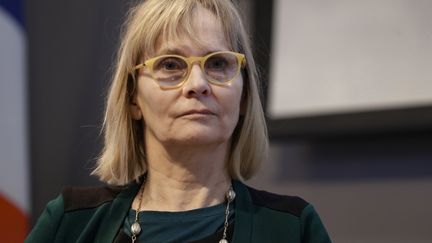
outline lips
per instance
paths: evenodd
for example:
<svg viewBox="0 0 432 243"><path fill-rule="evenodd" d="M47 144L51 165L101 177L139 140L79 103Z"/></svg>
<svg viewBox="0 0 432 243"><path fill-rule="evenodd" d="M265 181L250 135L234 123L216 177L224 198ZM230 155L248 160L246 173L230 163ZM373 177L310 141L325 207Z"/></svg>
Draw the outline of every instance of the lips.
<svg viewBox="0 0 432 243"><path fill-rule="evenodd" d="M185 112L181 113L180 118L181 116L198 115L214 115L216 114L211 111L207 109L192 109L194 110L189 110Z"/></svg>

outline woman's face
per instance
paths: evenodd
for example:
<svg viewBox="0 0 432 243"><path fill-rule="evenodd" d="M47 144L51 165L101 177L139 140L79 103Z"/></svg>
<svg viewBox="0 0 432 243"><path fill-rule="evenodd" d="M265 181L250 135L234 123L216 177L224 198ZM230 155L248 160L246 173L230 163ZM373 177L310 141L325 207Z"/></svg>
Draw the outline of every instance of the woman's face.
<svg viewBox="0 0 432 243"><path fill-rule="evenodd" d="M213 85L208 82L198 63L194 63L187 81L181 87L174 89L161 89L157 83L150 76L145 68L141 69L137 82L137 90L131 108L132 114L135 119L143 118L145 125L145 134L146 144L150 143L194 145L217 144L227 144L238 121L243 84L241 73L232 81L230 85L224 86ZM166 54L178 54L186 57L193 56L204 56L212 52L229 50L221 25L211 12L199 6L195 11L193 27L197 37L204 45L196 45L193 41L186 37L164 43L158 43L155 56Z"/></svg>

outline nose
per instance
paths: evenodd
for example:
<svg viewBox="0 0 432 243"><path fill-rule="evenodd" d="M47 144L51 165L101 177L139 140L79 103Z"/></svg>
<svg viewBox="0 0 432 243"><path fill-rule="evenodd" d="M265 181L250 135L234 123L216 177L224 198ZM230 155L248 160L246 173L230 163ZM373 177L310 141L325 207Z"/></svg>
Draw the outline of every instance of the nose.
<svg viewBox="0 0 432 243"><path fill-rule="evenodd" d="M205 75L201 69L199 63L194 63L191 68L188 78L183 86L183 95L186 97L190 98L203 96L207 96L211 94L211 89L210 85L205 76Z"/></svg>

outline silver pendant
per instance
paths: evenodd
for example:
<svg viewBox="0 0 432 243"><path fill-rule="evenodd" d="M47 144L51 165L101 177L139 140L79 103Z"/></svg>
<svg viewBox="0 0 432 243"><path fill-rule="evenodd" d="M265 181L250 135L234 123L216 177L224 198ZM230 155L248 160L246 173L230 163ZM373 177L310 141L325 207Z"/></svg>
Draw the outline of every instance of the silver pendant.
<svg viewBox="0 0 432 243"><path fill-rule="evenodd" d="M226 197L228 201L228 202L232 202L234 199L236 195L233 189L231 187L227 193L226 192Z"/></svg>
<svg viewBox="0 0 432 243"><path fill-rule="evenodd" d="M131 231L133 235L139 235L141 231L141 228L139 223L138 222L134 222L131 227Z"/></svg>

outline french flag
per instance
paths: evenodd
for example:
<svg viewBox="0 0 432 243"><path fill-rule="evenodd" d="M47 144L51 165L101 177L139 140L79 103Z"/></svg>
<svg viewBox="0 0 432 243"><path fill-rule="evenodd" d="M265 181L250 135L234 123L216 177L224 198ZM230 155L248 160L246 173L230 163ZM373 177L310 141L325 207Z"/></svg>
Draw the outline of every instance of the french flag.
<svg viewBox="0 0 432 243"><path fill-rule="evenodd" d="M28 222L30 207L29 191L28 150L27 123L28 119L27 114L27 87L26 76L27 72L26 65L26 33L23 18L23 0L0 0L0 242L23 242L28 230Z"/></svg>

